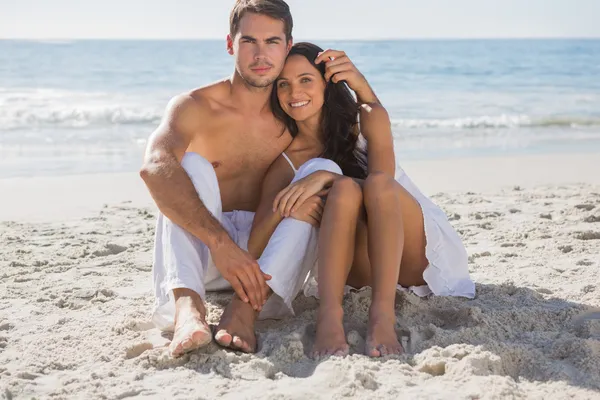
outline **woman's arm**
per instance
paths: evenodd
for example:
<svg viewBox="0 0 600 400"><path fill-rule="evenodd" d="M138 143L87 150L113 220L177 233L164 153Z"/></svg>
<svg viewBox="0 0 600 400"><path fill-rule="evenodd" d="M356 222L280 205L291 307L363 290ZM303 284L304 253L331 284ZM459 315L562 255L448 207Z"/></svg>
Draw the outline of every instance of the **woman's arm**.
<svg viewBox="0 0 600 400"><path fill-rule="evenodd" d="M393 177L395 174L396 166L394 148L390 118L385 108L379 103L369 103L369 111L363 107L360 108L360 129L367 142L368 169L368 173L377 172L382 172Z"/></svg>
<svg viewBox="0 0 600 400"><path fill-rule="evenodd" d="M248 251L256 260L260 257L273 233L283 218L281 214L273 211L273 200L280 191L289 185L292 180L294 175L287 162L280 156L271 166L266 175L263 182L260 202L255 215L248 243Z"/></svg>
<svg viewBox="0 0 600 400"><path fill-rule="evenodd" d="M358 102L369 107L360 107L360 125L361 131L368 144L368 173L379 171L394 176L396 168L391 127L389 116L366 79L343 51L335 50L326 50L318 56L314 63L318 64L322 62L326 62L326 69L325 80L336 82L345 81L349 88L355 92Z"/></svg>
<svg viewBox="0 0 600 400"><path fill-rule="evenodd" d="M320 170L310 174L288 186L279 192L275 197L273 203L273 211L284 217L294 217L294 213L299 212L307 200L313 197L325 196L335 181L339 179L353 179L362 187L364 180L356 178L350 178L346 176L325 170Z"/></svg>

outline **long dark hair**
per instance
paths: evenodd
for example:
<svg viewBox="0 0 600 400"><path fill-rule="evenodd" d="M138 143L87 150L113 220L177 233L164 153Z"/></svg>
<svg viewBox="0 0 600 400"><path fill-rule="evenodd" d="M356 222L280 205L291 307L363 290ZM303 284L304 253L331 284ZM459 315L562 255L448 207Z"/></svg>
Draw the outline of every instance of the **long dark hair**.
<svg viewBox="0 0 600 400"><path fill-rule="evenodd" d="M343 82L336 83L329 81L326 86L320 124L321 133L324 140L324 150L321 157L333 160L340 166L344 175L355 178L364 179L367 175L367 156L366 149L358 144L359 134L358 115L359 107L350 90ZM323 49L311 43L302 42L294 45L288 56L299 55L303 56L325 77L325 63L315 64L314 61ZM271 104L274 114L287 128L294 138L298 133L297 123L288 115L282 109L277 96L277 85L274 85L271 100Z"/></svg>

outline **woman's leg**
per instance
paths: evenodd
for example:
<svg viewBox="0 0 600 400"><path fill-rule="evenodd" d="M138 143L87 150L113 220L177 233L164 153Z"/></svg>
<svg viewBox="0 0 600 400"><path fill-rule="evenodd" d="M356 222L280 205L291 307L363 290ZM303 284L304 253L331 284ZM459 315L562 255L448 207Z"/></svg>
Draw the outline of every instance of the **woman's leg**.
<svg viewBox="0 0 600 400"><path fill-rule="evenodd" d="M344 178L336 181L329 192L324 211L319 234L319 252L318 290L320 301L318 314L316 339L312 354L313 357L329 355L346 355L349 349L343 327L343 310L342 306L344 287L353 258L355 239L355 235L359 211L362 207L363 200L361 187L350 178Z"/></svg>
<svg viewBox="0 0 600 400"><path fill-rule="evenodd" d="M396 284L399 283L404 286L417 286L425 284L422 274L428 264L425 254L425 237L422 213L420 206L414 198L399 184L392 177L382 173L375 173L368 176L363 188L365 209L368 217L368 221L359 221L357 232L357 243L353 266L347 283L355 287L372 286L373 291L367 338L367 354L375 357L401 353L402 349L395 332L395 306Z"/></svg>

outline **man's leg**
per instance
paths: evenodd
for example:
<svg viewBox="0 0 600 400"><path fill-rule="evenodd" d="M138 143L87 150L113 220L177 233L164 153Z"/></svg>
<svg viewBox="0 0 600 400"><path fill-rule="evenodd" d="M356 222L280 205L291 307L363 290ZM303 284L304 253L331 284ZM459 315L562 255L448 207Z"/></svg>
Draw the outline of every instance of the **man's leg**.
<svg viewBox="0 0 600 400"><path fill-rule="evenodd" d="M209 250L201 241L159 213L157 224L154 255L153 274L155 293L155 308L153 320L158 328L164 330L174 330L174 336L169 351L174 356L179 356L186 352L208 344L211 340L211 333L206 322L206 310L202 299L205 295L205 276L211 263ZM187 153L182 160L182 165L190 177L203 203L217 219L222 220L222 208L218 183L213 167L207 160L194 153Z"/></svg>

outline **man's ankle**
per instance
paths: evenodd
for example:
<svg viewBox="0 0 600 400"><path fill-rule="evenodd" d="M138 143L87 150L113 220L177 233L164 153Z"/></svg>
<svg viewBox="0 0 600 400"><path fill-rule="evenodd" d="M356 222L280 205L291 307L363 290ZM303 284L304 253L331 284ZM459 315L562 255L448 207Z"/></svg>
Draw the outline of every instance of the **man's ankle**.
<svg viewBox="0 0 600 400"><path fill-rule="evenodd" d="M197 312L200 318L205 319L206 315L206 309L203 301L199 294L192 290L184 288L179 289L174 289L173 292L175 303L177 313L180 310L185 309L186 311Z"/></svg>

